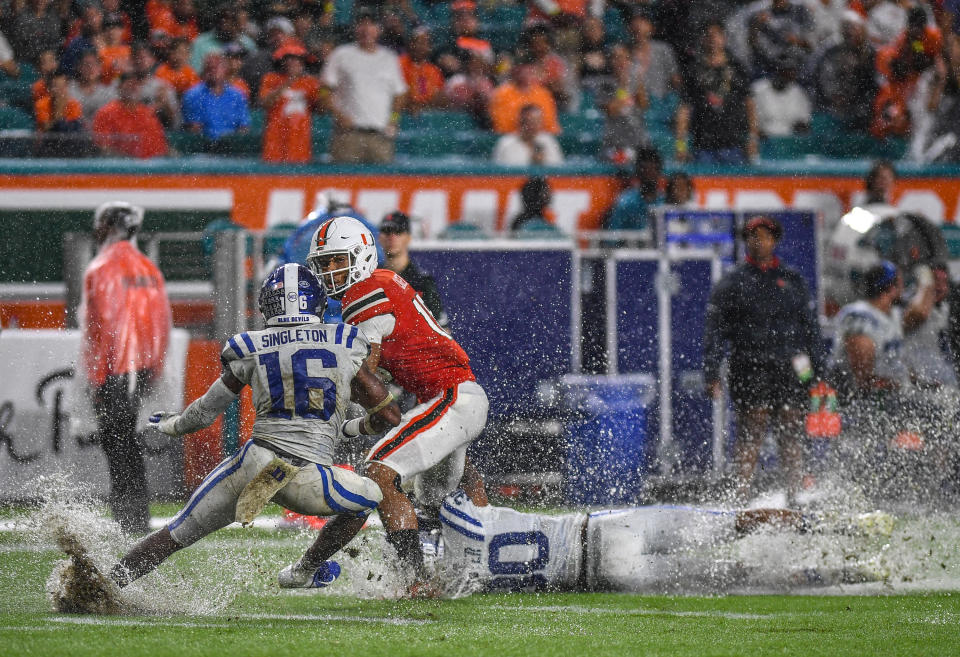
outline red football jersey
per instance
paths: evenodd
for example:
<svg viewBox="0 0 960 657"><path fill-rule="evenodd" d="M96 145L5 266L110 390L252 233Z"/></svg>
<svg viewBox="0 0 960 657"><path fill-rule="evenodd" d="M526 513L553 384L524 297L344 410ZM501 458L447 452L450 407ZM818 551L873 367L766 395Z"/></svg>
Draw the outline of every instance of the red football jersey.
<svg viewBox="0 0 960 657"><path fill-rule="evenodd" d="M415 394L420 402L428 400L458 383L475 380L466 352L441 328L416 291L399 275L389 270L376 269L370 277L351 286L343 296L342 316L345 322L355 325L379 315L393 314L395 321L393 333L383 338L380 365L391 373L398 385Z"/></svg>

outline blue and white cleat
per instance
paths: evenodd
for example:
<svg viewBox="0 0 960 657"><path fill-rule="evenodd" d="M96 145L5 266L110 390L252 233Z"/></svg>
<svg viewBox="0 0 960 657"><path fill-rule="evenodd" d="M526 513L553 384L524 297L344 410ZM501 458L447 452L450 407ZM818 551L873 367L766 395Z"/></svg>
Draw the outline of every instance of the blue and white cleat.
<svg viewBox="0 0 960 657"><path fill-rule="evenodd" d="M325 561L315 572L298 568L299 562L286 566L278 575L278 583L281 588L324 588L333 583L341 575L341 569L337 561Z"/></svg>

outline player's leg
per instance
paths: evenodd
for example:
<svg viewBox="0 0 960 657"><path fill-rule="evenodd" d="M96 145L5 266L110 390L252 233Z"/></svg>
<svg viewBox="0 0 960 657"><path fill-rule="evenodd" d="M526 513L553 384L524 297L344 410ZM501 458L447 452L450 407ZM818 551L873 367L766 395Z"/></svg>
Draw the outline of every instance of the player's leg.
<svg viewBox="0 0 960 657"><path fill-rule="evenodd" d="M489 500L486 491L485 484L479 472L475 467L468 456L465 461L460 487L468 496L475 506L488 506Z"/></svg>
<svg viewBox="0 0 960 657"><path fill-rule="evenodd" d="M132 547L110 571L111 577L122 587L150 572L175 552L194 543L201 538L233 522L237 498L245 486L274 455L270 451L256 445L251 440L211 471L192 495L186 506L175 516L168 526L149 535Z"/></svg>
<svg viewBox="0 0 960 657"><path fill-rule="evenodd" d="M438 464L414 477L414 495L419 506L426 511L428 516L435 517L443 499L460 485L464 477L466 458L466 445L455 450Z"/></svg>
<svg viewBox="0 0 960 657"><path fill-rule="evenodd" d="M423 575L423 558L421 550L415 509L411 501L401 488L401 475L384 463L368 463L365 474L379 486L383 494L379 509L379 514L385 530L387 539L396 551L401 563L418 578Z"/></svg>
<svg viewBox="0 0 960 657"><path fill-rule="evenodd" d="M379 510L389 542L394 546L402 562L418 579L423 573L423 561L418 533L418 526L413 505L401 488L401 484L438 465L450 455L476 438L485 424L488 407L487 397L481 387L474 382L464 382L435 398L417 406L404 415L400 424L385 435L372 449L368 457L366 474L382 488L383 498ZM459 460L459 470L456 474L457 479L444 494L451 492L456 486L462 473L463 463Z"/></svg>
<svg viewBox="0 0 960 657"><path fill-rule="evenodd" d="M382 493L374 481L345 469L334 466L316 465L302 469L288 485L278 492L274 500L286 508L305 515L336 516L326 523L311 546L297 562L284 568L278 578L281 587L288 588L318 587L327 585L334 580L339 572L339 565L327 561L347 544L363 526L369 514L381 501Z"/></svg>

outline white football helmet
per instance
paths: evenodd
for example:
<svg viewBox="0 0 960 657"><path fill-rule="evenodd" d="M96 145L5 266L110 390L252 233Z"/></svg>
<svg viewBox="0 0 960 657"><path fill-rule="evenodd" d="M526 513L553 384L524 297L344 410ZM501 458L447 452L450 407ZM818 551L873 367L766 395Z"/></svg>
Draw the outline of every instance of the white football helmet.
<svg viewBox="0 0 960 657"><path fill-rule="evenodd" d="M378 261L375 241L372 233L359 221L351 217L342 216L332 218L321 225L314 234L311 241L311 247L306 260L309 268L317 275L329 296L338 298L352 285L369 277L377 267ZM330 257L344 254L349 255L349 263L347 267L327 272L323 271L323 261ZM336 276L343 272L348 272L345 281L339 286L336 282Z"/></svg>

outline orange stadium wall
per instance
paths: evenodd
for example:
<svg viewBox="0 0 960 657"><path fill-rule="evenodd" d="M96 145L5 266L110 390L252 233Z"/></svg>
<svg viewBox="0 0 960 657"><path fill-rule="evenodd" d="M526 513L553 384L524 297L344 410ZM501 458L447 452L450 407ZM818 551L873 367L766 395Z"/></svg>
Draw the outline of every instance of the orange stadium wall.
<svg viewBox="0 0 960 657"><path fill-rule="evenodd" d="M319 192L331 191L373 217L397 208L425 219L427 234L437 235L445 225L479 213L491 215L487 228L502 229L515 209L524 176L455 175L349 175L181 174L136 175L110 174L0 175L0 190L6 208L85 207L102 198L129 197L149 208L178 207L195 202L197 208L230 209L233 221L250 229L262 229L278 223L296 222L310 210ZM860 176L766 176L695 176L696 200L701 207L746 209L799 207L837 213L848 208L863 188ZM620 190L614 176L547 176L554 190L553 212L559 226L566 230L598 229L603 216ZM894 201L904 210L921 211L936 222L959 223L960 179L945 177L900 178L895 188Z"/></svg>

